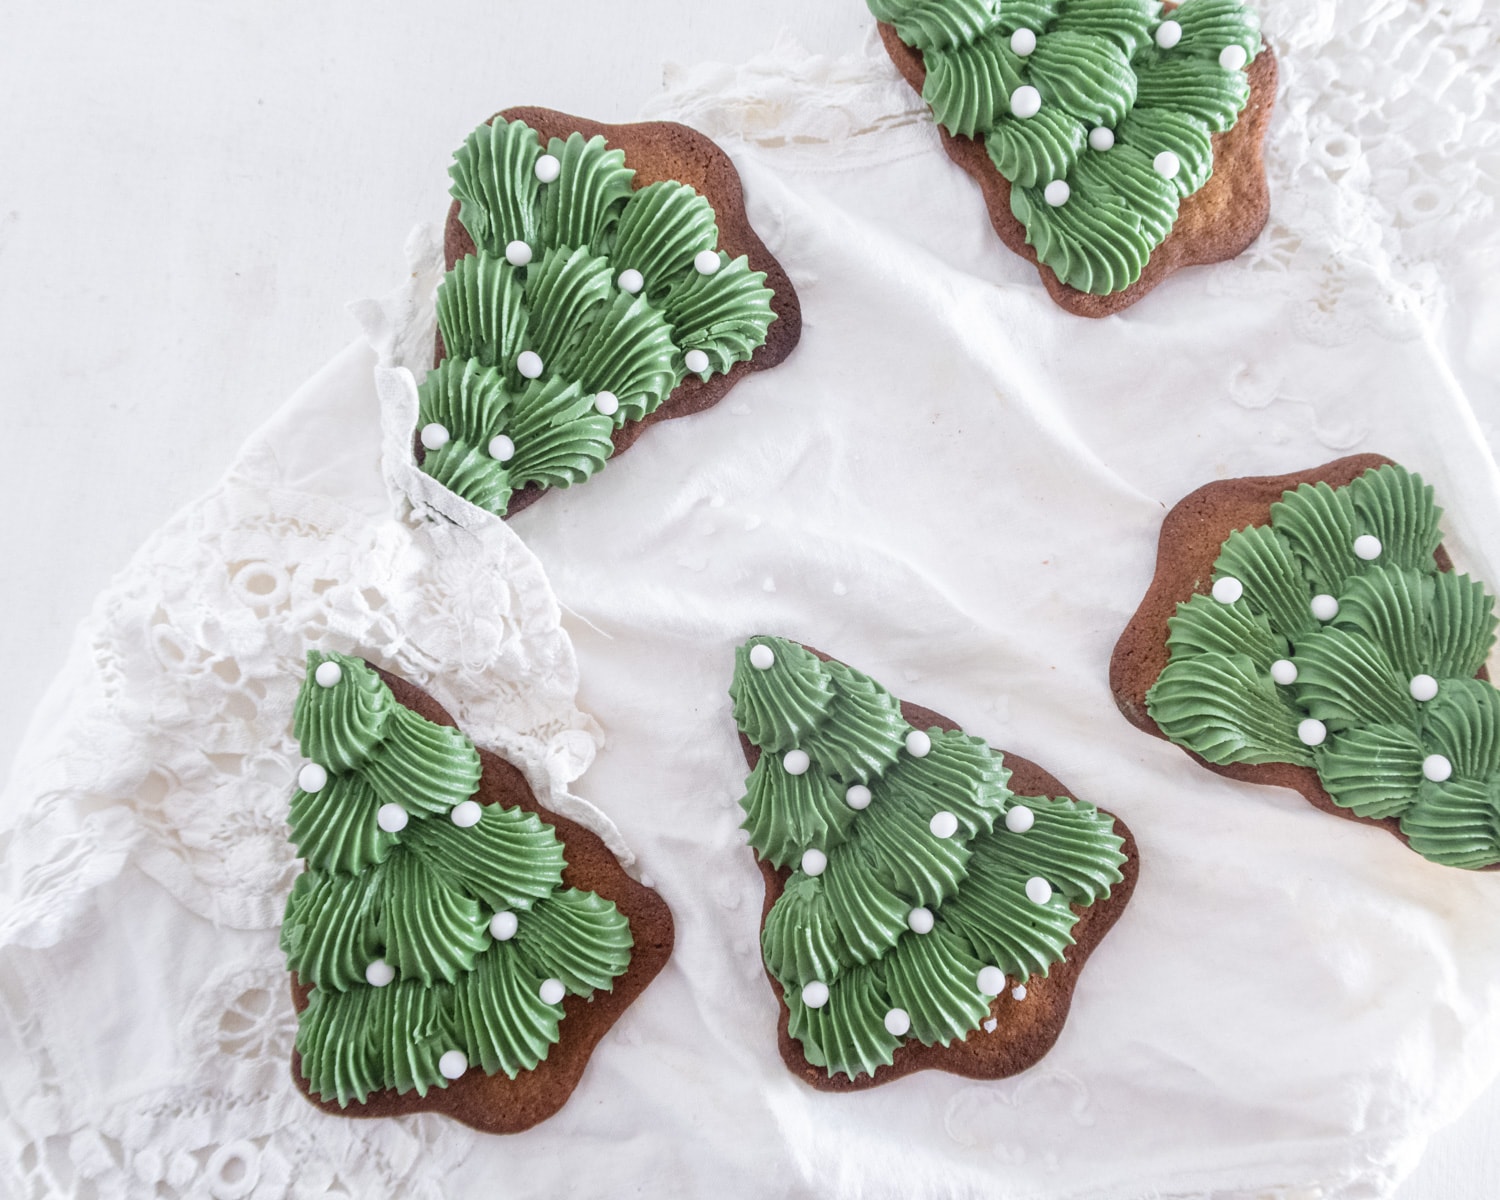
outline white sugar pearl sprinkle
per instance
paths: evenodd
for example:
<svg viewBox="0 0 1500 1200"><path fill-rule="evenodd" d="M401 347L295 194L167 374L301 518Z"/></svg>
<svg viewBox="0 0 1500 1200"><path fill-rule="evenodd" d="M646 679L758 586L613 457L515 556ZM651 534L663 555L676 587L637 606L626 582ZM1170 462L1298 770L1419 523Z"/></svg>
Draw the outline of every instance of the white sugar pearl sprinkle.
<svg viewBox="0 0 1500 1200"><path fill-rule="evenodd" d="M340 665L333 661L324 661L315 669L315 680L318 685L324 688L331 688L337 685L342 679L342 671Z"/></svg>
<svg viewBox="0 0 1500 1200"><path fill-rule="evenodd" d="M785 754L783 761L783 769L790 775L799 776L807 772L810 766L810 757L804 750L794 749Z"/></svg>
<svg viewBox="0 0 1500 1200"><path fill-rule="evenodd" d="M538 990L538 995L543 1002L550 1005L558 1004L563 1000L566 990L562 982L554 978L550 978L542 982Z"/></svg>
<svg viewBox="0 0 1500 1200"><path fill-rule="evenodd" d="M1283 686L1289 686L1297 681L1299 674L1298 669L1292 661L1285 659L1280 659L1272 663L1270 667L1270 674L1273 681L1277 684Z"/></svg>
<svg viewBox="0 0 1500 1200"><path fill-rule="evenodd" d="M520 353L516 361L516 369L524 377L528 379L536 379L543 373L544 367L543 359L535 352L528 350Z"/></svg>
<svg viewBox="0 0 1500 1200"><path fill-rule="evenodd" d="M803 854L801 860L801 868L806 875L815 877L821 875L826 869L828 861L825 853L815 848L808 848Z"/></svg>
<svg viewBox="0 0 1500 1200"><path fill-rule="evenodd" d="M316 763L308 763L300 769L297 779L298 785L304 792L315 793L321 790L327 784L328 774L324 767Z"/></svg>
<svg viewBox="0 0 1500 1200"><path fill-rule="evenodd" d="M617 279L617 283L620 290L630 294L636 294L640 292L645 284L641 272L632 268L627 268L620 273Z"/></svg>
<svg viewBox="0 0 1500 1200"><path fill-rule="evenodd" d="M1153 158L1153 169L1164 178L1170 180L1175 179L1180 172L1181 164L1179 157L1173 152L1169 150L1163 150Z"/></svg>
<svg viewBox="0 0 1500 1200"><path fill-rule="evenodd" d="M501 911L494 914L489 925L489 930L491 937L498 941L506 941L515 936L518 928L518 916L512 911Z"/></svg>
<svg viewBox="0 0 1500 1200"><path fill-rule="evenodd" d="M982 995L993 997L999 995L1004 989L1006 980L1003 972L999 967L991 965L983 967L978 973L977 980L977 988Z"/></svg>
<svg viewBox="0 0 1500 1200"><path fill-rule="evenodd" d="M710 362L708 355L702 349L689 349L684 356L684 362L687 370L695 374L700 374L709 370Z"/></svg>
<svg viewBox="0 0 1500 1200"><path fill-rule="evenodd" d="M933 929L935 921L934 914L927 907L915 907L909 913L907 919L908 927L916 934L925 935Z"/></svg>
<svg viewBox="0 0 1500 1200"><path fill-rule="evenodd" d="M1010 46L1013 53L1020 57L1026 57L1033 53L1037 44L1037 37L1034 31L1024 28L1020 28L1013 33L1010 40Z"/></svg>
<svg viewBox="0 0 1500 1200"><path fill-rule="evenodd" d="M806 1007L815 1009L822 1008L829 1000L829 988L824 982L815 980L804 986L801 993L802 1002Z"/></svg>
<svg viewBox="0 0 1500 1200"><path fill-rule="evenodd" d="M694 258L694 267L697 273L704 276L710 276L714 274L720 269L721 261L717 251L706 249L697 253Z"/></svg>
<svg viewBox="0 0 1500 1200"><path fill-rule="evenodd" d="M1232 604L1238 601L1243 595L1244 590L1243 585L1238 579L1226 575L1213 583L1212 590L1213 599L1224 604Z"/></svg>
<svg viewBox="0 0 1500 1200"><path fill-rule="evenodd" d="M461 1050L454 1049L446 1052L439 1059L438 1068L441 1075L448 1080L457 1080L465 1074L468 1068L468 1060Z"/></svg>
<svg viewBox="0 0 1500 1200"><path fill-rule="evenodd" d="M1328 594L1320 594L1313 597L1310 603L1310 611L1317 620L1324 622L1330 621L1339 614L1339 604L1336 598Z"/></svg>
<svg viewBox="0 0 1500 1200"><path fill-rule="evenodd" d="M384 959L376 959L369 963L365 970L365 978L368 984L378 989L387 986L395 979L395 970Z"/></svg>
<svg viewBox="0 0 1500 1200"><path fill-rule="evenodd" d="M537 179L543 183L552 183L560 176L561 162L554 156L550 154L543 154L536 161L534 170Z"/></svg>
<svg viewBox="0 0 1500 1200"><path fill-rule="evenodd" d="M1031 85L1022 85L1013 92L1010 98L1010 106L1012 114L1020 119L1028 119L1036 115L1040 111L1042 103L1039 91Z"/></svg>
<svg viewBox="0 0 1500 1200"><path fill-rule="evenodd" d="M1112 130L1102 126L1092 128L1088 136L1089 146L1096 151L1107 151L1113 148L1115 141L1115 136Z"/></svg>
<svg viewBox="0 0 1500 1200"><path fill-rule="evenodd" d="M612 416L619 411L619 398L613 393L607 390L596 393L594 404L596 411L602 415Z"/></svg>
<svg viewBox="0 0 1500 1200"><path fill-rule="evenodd" d="M1425 757L1422 763L1422 773L1427 780L1439 783L1447 781L1452 775L1453 769L1451 761L1446 757L1440 754L1433 754Z"/></svg>
<svg viewBox="0 0 1500 1200"><path fill-rule="evenodd" d="M849 807L858 810L864 810L870 805L872 797L871 791L863 785L856 784L851 786L846 792L845 799Z"/></svg>
<svg viewBox="0 0 1500 1200"><path fill-rule="evenodd" d="M958 828L958 821L956 816L951 812L944 810L934 815L929 823L930 832L935 836L941 839L946 839L954 835Z"/></svg>
<svg viewBox="0 0 1500 1200"><path fill-rule="evenodd" d="M1040 876L1033 876L1026 881L1025 891L1029 900L1038 905L1045 905L1052 899L1053 890L1049 882Z"/></svg>
<svg viewBox="0 0 1500 1200"><path fill-rule="evenodd" d="M769 669L775 664L775 654L771 647L762 643L752 647L749 653L750 664L756 669L764 671Z"/></svg>
<svg viewBox="0 0 1500 1200"><path fill-rule="evenodd" d="M1315 718L1305 718L1297 725L1297 736L1302 743L1310 747L1315 747L1323 744L1327 736L1327 727L1322 721Z"/></svg>
<svg viewBox="0 0 1500 1200"><path fill-rule="evenodd" d="M916 758L926 757L932 749L932 744L930 736L921 730L913 730L906 735L905 746L907 753Z"/></svg>
<svg viewBox="0 0 1500 1200"><path fill-rule="evenodd" d="M898 1007L889 1010L884 1016L884 1025L888 1033L896 1037L903 1037L910 1031L911 1023L909 1014L904 1010Z"/></svg>
<svg viewBox="0 0 1500 1200"><path fill-rule="evenodd" d="M1008 809L1004 817L1006 829L1013 833L1025 833L1033 827L1035 820L1035 815L1032 809L1024 805L1017 804Z"/></svg>
<svg viewBox="0 0 1500 1200"><path fill-rule="evenodd" d="M471 799L462 802L451 809L450 818L455 826L462 828L469 828L479 823L482 817L482 810L480 805Z"/></svg>
<svg viewBox="0 0 1500 1200"><path fill-rule="evenodd" d="M1248 61L1248 53L1242 46L1235 44L1226 47L1221 51L1218 60L1221 67L1229 71L1238 71L1244 68Z"/></svg>
<svg viewBox="0 0 1500 1200"><path fill-rule="evenodd" d="M1067 203L1071 195L1070 185L1064 180L1058 179L1047 184L1044 190L1044 198L1047 204L1052 207L1061 207Z"/></svg>
<svg viewBox="0 0 1500 1200"><path fill-rule="evenodd" d="M1015 1001L1024 1001L1027 996L1027 988L1023 985L1018 985L1012 991L1012 996Z"/></svg>
<svg viewBox="0 0 1500 1200"><path fill-rule="evenodd" d="M450 441L449 431L441 423L433 422L424 425L420 432L420 439L424 447L428 450L438 450Z"/></svg>
<svg viewBox="0 0 1500 1200"><path fill-rule="evenodd" d="M398 803L391 802L382 805L377 811L377 824L380 829L388 833L397 833L404 829L408 823L409 817L405 809Z"/></svg>
<svg viewBox="0 0 1500 1200"><path fill-rule="evenodd" d="M1161 49L1169 50L1173 48L1180 42L1183 32L1181 25L1173 20L1164 20L1157 28L1155 35L1155 41Z"/></svg>
<svg viewBox="0 0 1500 1200"><path fill-rule="evenodd" d="M513 240L507 244L505 251L505 257L512 266L523 267L529 264L533 256L532 248L525 242L521 240Z"/></svg>
<svg viewBox="0 0 1500 1200"><path fill-rule="evenodd" d="M1372 561L1380 557L1384 547L1376 536L1366 534L1356 537L1353 543L1353 552L1360 559L1366 561Z"/></svg>
<svg viewBox="0 0 1500 1200"><path fill-rule="evenodd" d="M509 436L502 434L492 438L488 444L488 452L491 458L500 462L506 462L514 457L516 449L514 442Z"/></svg>
<svg viewBox="0 0 1500 1200"><path fill-rule="evenodd" d="M1426 674L1418 674L1409 681L1409 692L1414 699L1420 702L1427 702L1435 698L1439 689L1437 680L1433 676Z"/></svg>

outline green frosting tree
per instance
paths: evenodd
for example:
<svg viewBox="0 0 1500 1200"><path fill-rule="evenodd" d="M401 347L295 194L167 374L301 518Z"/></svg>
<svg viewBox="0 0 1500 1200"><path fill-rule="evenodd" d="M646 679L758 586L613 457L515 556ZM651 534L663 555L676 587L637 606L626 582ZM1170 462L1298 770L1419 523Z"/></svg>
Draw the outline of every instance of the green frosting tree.
<svg viewBox="0 0 1500 1200"><path fill-rule="evenodd" d="M563 848L552 828L530 812L471 800L481 781L481 761L471 741L455 728L435 724L400 704L376 672L358 657L311 652L295 709L294 730L306 759L290 809L291 836L307 865L288 898L281 941L290 968L311 990L295 1036L303 1073L314 1094L343 1106L386 1088L422 1094L461 1076L473 1065L513 1077L538 1065L557 1041L565 996L608 990L629 965L633 940L628 922L610 900L562 885Z"/></svg>
<svg viewBox="0 0 1500 1200"><path fill-rule="evenodd" d="M1170 661L1147 696L1148 710L1164 734L1212 763L1287 763L1314 768L1333 801L1365 818L1397 818L1412 847L1435 862L1476 869L1500 862L1500 692L1476 676L1491 651L1496 623L1493 598L1469 576L1439 570L1434 556L1441 539L1432 489L1398 465L1369 470L1345 487L1303 484L1271 506L1271 522L1231 533L1214 564L1212 595L1195 595L1168 621Z"/></svg>
<svg viewBox="0 0 1500 1200"><path fill-rule="evenodd" d="M1008 979L1019 985L1063 959L1079 915L1074 909L1107 897L1125 859L1110 816L1069 798L1016 798L1007 788L1010 772L985 742L960 732L914 729L902 718L899 702L874 680L784 639L757 636L738 649L731 693L737 726L761 752L742 800L751 844L763 860L792 872L764 923L761 949L790 1011L790 1030L812 1065L852 1078L876 1072L906 1039L945 1046L979 1028Z"/></svg>
<svg viewBox="0 0 1500 1200"><path fill-rule="evenodd" d="M1213 134L1233 127L1250 94L1244 68L1261 50L1259 18L1238 0L1186 0L1165 16L1158 0L867 0L872 13L923 54L926 76L922 94L939 124L956 137L982 137L993 166L1012 184L1011 208L1039 257L1064 283L1087 293L1106 294L1123 290L1138 279L1151 253L1173 229L1180 202L1204 186L1213 171Z"/></svg>
<svg viewBox="0 0 1500 1200"><path fill-rule="evenodd" d="M437 315L446 357L419 387L419 419L424 471L479 507L504 516L514 491L525 486L565 487L591 477L612 453L614 431L655 411L689 373L705 380L754 355L775 316L764 274L718 250L718 229L710 202L686 184L666 180L635 189L623 152L576 133L543 146L536 132L523 122L498 119L477 129L454 156L452 194L460 203L459 219L477 247L449 270L437 292Z"/></svg>

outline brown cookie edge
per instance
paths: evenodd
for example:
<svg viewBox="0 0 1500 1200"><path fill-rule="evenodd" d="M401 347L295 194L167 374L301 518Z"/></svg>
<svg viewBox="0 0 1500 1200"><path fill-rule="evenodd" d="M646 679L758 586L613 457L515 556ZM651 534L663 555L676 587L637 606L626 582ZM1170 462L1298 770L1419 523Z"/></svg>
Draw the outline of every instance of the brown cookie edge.
<svg viewBox="0 0 1500 1200"><path fill-rule="evenodd" d="M482 775L475 801L525 809L554 827L565 849L564 884L611 898L629 921L635 944L629 966L610 991L587 997L566 995L559 1041L538 1066L511 1079L502 1072L489 1077L477 1066L445 1088L432 1088L425 1097L385 1089L345 1108L312 1094L302 1073L299 1054L292 1050L291 1073L298 1090L316 1107L331 1115L364 1118L389 1117L435 1111L485 1133L518 1133L537 1125L561 1109L581 1079L595 1046L665 965L674 943L674 924L669 908L658 893L631 878L597 834L541 805L517 766L481 748ZM459 728L449 713L422 689L371 664L400 702L434 723ZM311 989L291 974L292 997L298 1014L306 1007Z"/></svg>
<svg viewBox="0 0 1500 1200"><path fill-rule="evenodd" d="M955 137L938 125L944 149L980 186L994 230L1009 249L1035 265L1050 296L1063 309L1077 316L1096 318L1112 315L1128 308L1181 268L1234 259L1253 243L1269 220L1270 202L1263 158L1263 144L1275 99L1278 76L1277 59L1269 43L1263 42L1261 51L1246 70L1251 88L1249 98L1233 128L1212 135L1214 170L1205 186L1181 202L1178 217L1166 239L1152 252L1140 277L1127 288L1103 296L1084 292L1062 283L1051 268L1039 262L1034 248L1026 242L1026 229L1010 210L1011 186L990 160L982 137ZM902 42L893 25L880 22L877 28L887 52L900 74L920 95L927 75L922 53Z"/></svg>
<svg viewBox="0 0 1500 1200"><path fill-rule="evenodd" d="M879 1067L875 1074L854 1079L829 1073L807 1061L800 1044L789 1033L789 1011L780 987L768 970L764 973L779 1006L777 1029L778 1049L788 1069L811 1087L824 1092L857 1092L880 1086L918 1071L935 1069L969 1079L998 1080L1028 1069L1046 1056L1060 1035L1070 1010L1073 991L1086 961L1120 917L1136 886L1140 858L1134 835L1119 817L1100 809L1113 818L1126 860L1120 867L1123 878L1105 898L1088 907L1071 906L1081 917L1072 930L1076 942L1047 976L1026 979L1027 999L1018 1002L1011 994L1014 981L990 1003L990 1017L999 1023L993 1031L977 1030L947 1047L908 1042L894 1050L892 1065ZM998 750L1011 774L1009 789L1019 797L1077 796L1054 776L1026 758ZM902 716L916 728L963 732L961 727L948 717L926 708L901 700ZM765 887L760 929L793 871L777 868L756 856ZM741 747L751 771L759 760L760 752L741 732ZM823 661L840 661L809 645L809 650Z"/></svg>

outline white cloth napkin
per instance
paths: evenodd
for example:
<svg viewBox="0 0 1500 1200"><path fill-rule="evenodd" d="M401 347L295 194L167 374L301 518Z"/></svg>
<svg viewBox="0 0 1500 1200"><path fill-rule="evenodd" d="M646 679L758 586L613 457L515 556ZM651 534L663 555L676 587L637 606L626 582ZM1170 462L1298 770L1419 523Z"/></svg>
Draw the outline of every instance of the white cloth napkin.
<svg viewBox="0 0 1500 1200"><path fill-rule="evenodd" d="M1291 793L1223 781L1124 723L1106 687L1109 650L1149 580L1163 511L1202 481L1303 468L1354 450L1381 450L1424 474L1448 509L1444 534L1460 567L1500 587L1500 475L1494 460L1497 349L1481 332L1497 309L1494 152L1497 110L1462 70L1481 8L1266 3L1286 89L1272 133L1273 224L1241 260L1181 274L1122 317L1094 324L1063 315L991 232L976 188L943 154L924 110L873 45L847 61L807 60L786 46L764 62L679 72L650 115L683 118L718 139L740 166L752 219L799 287L806 324L802 345L780 369L746 380L714 411L658 427L587 485L548 497L507 526L435 493L406 460L438 262L431 230L413 239L413 280L397 297L359 307L370 336L310 382L250 444L221 486L165 527L102 597L40 712L5 800L0 932L1 1191L255 1195L685 1195L1329 1198L1385 1196L1436 1125L1457 1114L1500 1069L1500 878L1431 866L1382 831L1329 819ZM678 947L666 970L601 1045L569 1105L526 1135L485 1139L437 1116L360 1123L322 1116L293 1093L286 1063L294 1022L275 934L294 863L281 825L296 763L288 716L308 641L363 652L435 691L476 739L517 758L547 795L635 851L675 911ZM927 1072L857 1096L813 1093L782 1067L757 941L761 883L738 827L743 769L725 692L734 644L754 631L784 634L824 648L999 745L1031 757L1132 825L1142 848L1141 886L1084 974L1062 1039L1039 1067L995 1084Z"/></svg>

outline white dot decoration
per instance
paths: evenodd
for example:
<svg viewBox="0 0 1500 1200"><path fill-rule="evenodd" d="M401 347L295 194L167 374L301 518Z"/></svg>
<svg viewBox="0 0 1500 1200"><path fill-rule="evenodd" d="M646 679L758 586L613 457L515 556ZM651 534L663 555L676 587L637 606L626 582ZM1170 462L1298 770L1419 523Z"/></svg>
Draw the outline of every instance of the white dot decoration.
<svg viewBox="0 0 1500 1200"><path fill-rule="evenodd" d="M700 349L689 349L684 356L684 363L689 371L696 374L701 374L709 369L710 361L706 352Z"/></svg>
<svg viewBox="0 0 1500 1200"><path fill-rule="evenodd" d="M1243 69L1248 61L1248 53L1242 46L1236 44L1224 47L1221 51L1218 60L1221 67L1229 71L1238 71Z"/></svg>
<svg viewBox="0 0 1500 1200"><path fill-rule="evenodd" d="M1322 721L1315 718L1305 718L1297 725L1297 734L1300 741L1311 748L1323 744L1327 736L1327 727Z"/></svg>
<svg viewBox="0 0 1500 1200"><path fill-rule="evenodd" d="M1035 820L1035 815L1032 809L1024 805L1017 804L1012 806L1006 811L1004 820L1007 830L1013 833L1025 833L1033 827Z"/></svg>
<svg viewBox="0 0 1500 1200"><path fill-rule="evenodd" d="M516 450L513 440L508 435L500 434L492 438L488 444L488 452L491 458L500 462L506 462L513 458Z"/></svg>
<svg viewBox="0 0 1500 1200"><path fill-rule="evenodd" d="M1012 991L1012 996L1015 1001L1024 1001L1027 996L1027 988L1023 985L1018 985Z"/></svg>
<svg viewBox="0 0 1500 1200"><path fill-rule="evenodd" d="M1173 48L1180 42L1183 32L1181 25L1173 20L1165 20L1158 25L1155 35L1156 44L1162 49L1169 50Z"/></svg>
<svg viewBox="0 0 1500 1200"><path fill-rule="evenodd" d="M304 792L315 793L321 790L327 784L328 774L324 767L316 763L308 763L300 769L297 779L298 785Z"/></svg>
<svg viewBox="0 0 1500 1200"><path fill-rule="evenodd" d="M462 802L451 809L450 818L455 825L461 828L469 828L479 823L482 817L482 810L480 805L471 799Z"/></svg>
<svg viewBox="0 0 1500 1200"><path fill-rule="evenodd" d="M1037 36L1033 30L1022 28L1017 30L1011 35L1010 46L1013 53L1020 57L1027 57L1035 51L1037 43Z"/></svg>
<svg viewBox="0 0 1500 1200"><path fill-rule="evenodd" d="M1424 758L1422 764L1422 774L1427 780L1439 783L1447 781L1452 775L1453 769L1451 761L1442 754L1431 754Z"/></svg>
<svg viewBox="0 0 1500 1200"><path fill-rule="evenodd" d="M1292 661L1285 659L1281 659L1271 663L1270 674L1272 679L1277 685L1288 686L1296 682L1299 675L1298 669Z"/></svg>
<svg viewBox="0 0 1500 1200"><path fill-rule="evenodd" d="M365 977L368 984L373 987L380 988L387 986L395 979L395 969L383 959L376 959L369 963L365 970Z"/></svg>
<svg viewBox="0 0 1500 1200"><path fill-rule="evenodd" d="M1047 184L1044 190L1044 198L1047 204L1052 207L1060 207L1066 204L1070 198L1072 192L1069 185L1065 180L1057 179Z"/></svg>
<svg viewBox="0 0 1500 1200"><path fill-rule="evenodd" d="M907 753L916 758L924 758L930 753L932 746L931 738L928 734L920 730L913 730L906 735L905 746Z"/></svg>
<svg viewBox="0 0 1500 1200"><path fill-rule="evenodd" d="M1170 150L1163 150L1153 158L1153 169L1160 175L1169 180L1175 179L1180 172L1181 162L1178 156Z"/></svg>
<svg viewBox="0 0 1500 1200"><path fill-rule="evenodd" d="M1022 85L1013 92L1010 98L1010 106L1012 114L1019 119L1028 119L1036 115L1040 111L1042 102L1039 91L1031 85Z"/></svg>
<svg viewBox="0 0 1500 1200"><path fill-rule="evenodd" d="M1212 597L1221 604L1232 604L1238 601L1243 595L1243 584L1238 579L1228 576L1224 576L1214 582L1212 589Z"/></svg>
<svg viewBox="0 0 1500 1200"><path fill-rule="evenodd" d="M543 1002L550 1005L560 1004L563 999L566 990L562 982L554 977L543 981L538 990L538 995Z"/></svg>
<svg viewBox="0 0 1500 1200"><path fill-rule="evenodd" d="M991 965L983 967L978 973L976 982L979 992L983 995L992 997L998 995L1005 989L1005 976L999 967Z"/></svg>
<svg viewBox="0 0 1500 1200"><path fill-rule="evenodd" d="M533 254L531 247L523 240L513 240L506 245L505 254L507 262L516 267L524 267L532 260Z"/></svg>
<svg viewBox="0 0 1500 1200"><path fill-rule="evenodd" d="M944 810L934 815L929 823L930 832L935 836L941 839L946 839L954 835L958 828L958 821L956 816L951 812Z"/></svg>
<svg viewBox="0 0 1500 1200"><path fill-rule="evenodd" d="M1375 536L1366 534L1356 537L1353 543L1353 552L1360 559L1366 561L1372 561L1378 558L1383 551L1383 546L1380 540Z"/></svg>
<svg viewBox="0 0 1500 1200"><path fill-rule="evenodd" d="M1336 598L1328 594L1320 594L1313 597L1310 603L1310 610L1313 616L1319 621L1326 622L1331 620L1339 614L1339 604Z"/></svg>
<svg viewBox="0 0 1500 1200"><path fill-rule="evenodd" d="M491 937L498 941L506 941L515 936L518 928L518 916L512 911L501 911L494 914L489 925L489 930Z"/></svg>
<svg viewBox="0 0 1500 1200"><path fill-rule="evenodd" d="M1087 137L1090 147L1096 151L1107 151L1113 148L1115 141L1115 136L1112 130L1106 127L1099 126L1092 129Z"/></svg>
<svg viewBox="0 0 1500 1200"><path fill-rule="evenodd" d="M423 446L428 450L437 450L447 444L450 439L449 431L441 423L433 422L423 426L419 435Z"/></svg>
<svg viewBox="0 0 1500 1200"><path fill-rule="evenodd" d="M319 664L315 671L315 680L318 685L324 688L331 688L337 685L342 679L342 671L340 665L333 661L326 661Z"/></svg>
<svg viewBox="0 0 1500 1200"><path fill-rule="evenodd" d="M694 268L699 275L710 276L716 273L720 269L721 263L718 251L706 249L697 253L694 258Z"/></svg>
<svg viewBox="0 0 1500 1200"><path fill-rule="evenodd" d="M815 877L821 875L826 869L828 861L825 853L815 848L809 848L802 854L801 865L803 871L806 875Z"/></svg>
<svg viewBox="0 0 1500 1200"><path fill-rule="evenodd" d="M619 398L612 392L605 390L597 393L595 397L594 404L596 411L602 415L612 416L619 411Z"/></svg>
<svg viewBox="0 0 1500 1200"><path fill-rule="evenodd" d="M381 805L377 812L377 824L380 829L388 833L397 833L404 829L408 823L409 818L407 812L400 804L392 802Z"/></svg>
<svg viewBox="0 0 1500 1200"><path fill-rule="evenodd" d="M543 183L552 183L560 176L561 162L554 156L550 154L543 154L536 161L534 170L537 179Z"/></svg>
<svg viewBox="0 0 1500 1200"><path fill-rule="evenodd" d="M806 1007L815 1009L822 1008L829 1000L829 987L821 981L814 980L805 985L801 993L802 1002Z"/></svg>
<svg viewBox="0 0 1500 1200"><path fill-rule="evenodd" d="M627 268L621 272L617 278L617 284L621 291L631 294L636 294L640 292L645 284L641 272L632 268Z"/></svg>
<svg viewBox="0 0 1500 1200"><path fill-rule="evenodd" d="M992 1017L985 1020L982 1024L983 1029L988 1033L994 1032L998 1025L998 1020Z"/></svg>
<svg viewBox="0 0 1500 1200"><path fill-rule="evenodd" d="M775 654L770 646L763 644L757 644L749 651L749 660L753 668L764 671L769 669L775 664Z"/></svg>
<svg viewBox="0 0 1500 1200"><path fill-rule="evenodd" d="M516 361L516 369L524 377L528 379L535 379L541 376L544 369L543 359L534 351L527 350L520 353Z"/></svg>
<svg viewBox="0 0 1500 1200"><path fill-rule="evenodd" d="M468 1068L468 1061L464 1053L456 1048L444 1053L439 1059L438 1068L441 1075L448 1080L457 1080L465 1074Z"/></svg>
<svg viewBox="0 0 1500 1200"><path fill-rule="evenodd" d="M934 914L927 907L915 907L909 913L907 919L908 927L915 933L922 935L929 933L933 929L935 921Z"/></svg>
<svg viewBox="0 0 1500 1200"><path fill-rule="evenodd" d="M807 772L810 766L810 757L804 750L794 749L786 753L783 759L783 769L790 775L799 776Z"/></svg>
<svg viewBox="0 0 1500 1200"><path fill-rule="evenodd" d="M1026 881L1025 891L1029 900L1038 905L1043 905L1049 902L1052 897L1053 889L1047 880L1039 876L1033 876Z"/></svg>
<svg viewBox="0 0 1500 1200"><path fill-rule="evenodd" d="M1409 691L1414 700L1425 703L1435 698L1438 693L1438 682L1433 676L1426 674L1418 674L1409 681Z"/></svg>
<svg viewBox="0 0 1500 1200"><path fill-rule="evenodd" d="M845 799L848 806L858 811L868 808L872 799L872 792L865 785L854 784L846 792Z"/></svg>
<svg viewBox="0 0 1500 1200"><path fill-rule="evenodd" d="M884 1026L891 1035L897 1037L903 1037L910 1031L911 1023L909 1014L900 1007L889 1009L884 1018Z"/></svg>

